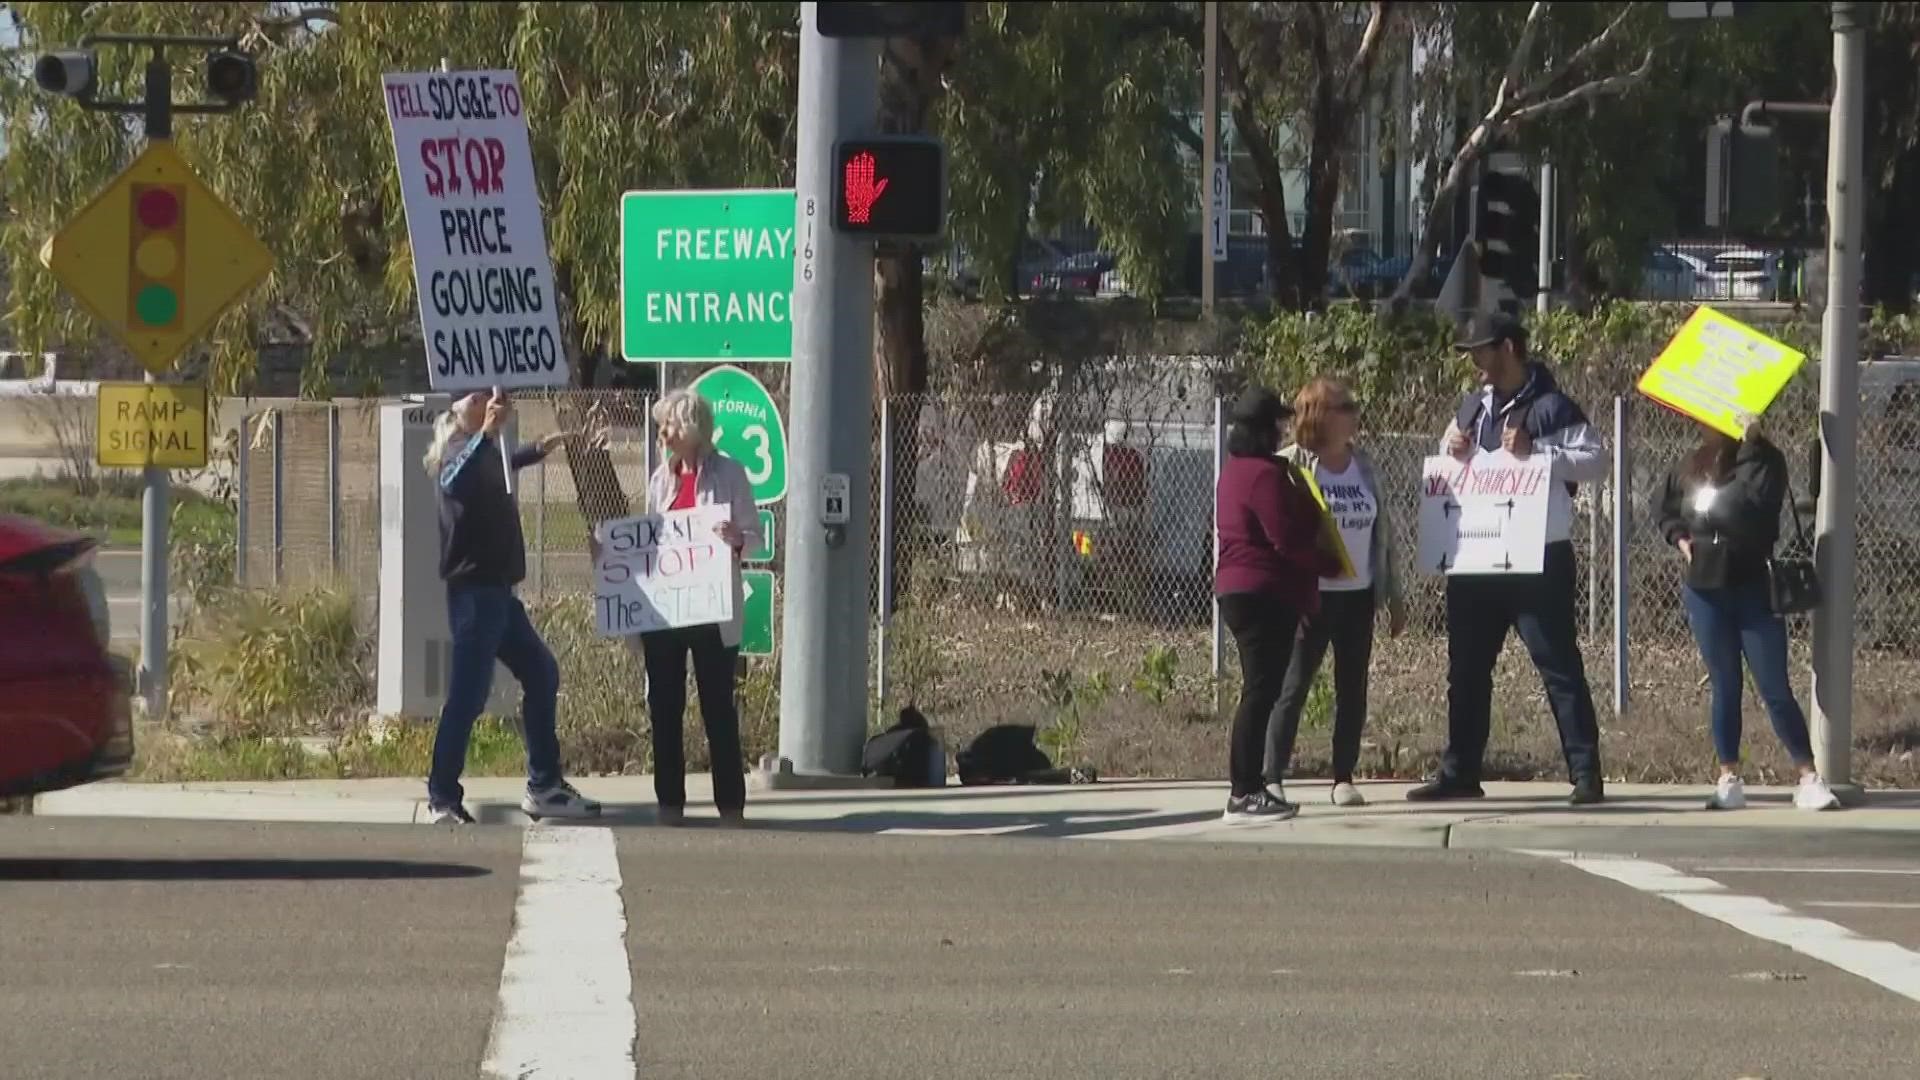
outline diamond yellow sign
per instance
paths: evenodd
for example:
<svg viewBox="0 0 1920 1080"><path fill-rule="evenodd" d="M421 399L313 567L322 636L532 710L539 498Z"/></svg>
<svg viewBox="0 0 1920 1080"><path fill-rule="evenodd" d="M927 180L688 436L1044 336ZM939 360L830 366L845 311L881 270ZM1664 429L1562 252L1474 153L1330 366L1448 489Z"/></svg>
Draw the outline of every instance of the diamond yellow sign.
<svg viewBox="0 0 1920 1080"><path fill-rule="evenodd" d="M71 294L118 337L147 369L162 375L238 300L272 270L272 256L252 233L189 168L169 141L153 141L137 159L45 244L41 260Z"/></svg>

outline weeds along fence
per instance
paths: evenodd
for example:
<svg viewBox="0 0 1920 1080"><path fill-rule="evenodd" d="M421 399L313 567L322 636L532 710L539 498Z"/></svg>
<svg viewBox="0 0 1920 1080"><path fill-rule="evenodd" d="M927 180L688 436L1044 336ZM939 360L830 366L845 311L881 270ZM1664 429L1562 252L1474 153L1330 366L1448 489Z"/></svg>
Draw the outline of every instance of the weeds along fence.
<svg viewBox="0 0 1920 1080"><path fill-rule="evenodd" d="M1208 364L1175 358L1151 375L1076 376L1010 394L945 393L877 402L872 507L874 591L870 685L878 716L911 701L960 734L1005 721L1041 724L1054 744L1119 764L1179 762L1187 724L1213 719L1232 698L1233 660L1212 614L1213 480L1222 445L1220 385ZM1581 576L1579 610L1590 679L1603 711L1621 695L1656 708L1678 686L1696 725L1698 667L1679 605L1680 563L1654 527L1649 509L1665 473L1698 439L1689 421L1569 376L1567 387L1602 431L1615 460L1609 480L1580 489L1574 535ZM362 626L377 627L381 498L376 402L278 407L249 416L237 447L238 575L246 586L289 588L337 581L354 590ZM529 440L595 407L615 425L605 458L556 456L522 474L518 490L529 553L528 596L543 613L588 609L588 520L624 499L637 508L653 458L645 398L629 393L572 392L519 399L520 433ZM1920 639L1920 377L1862 375L1859 613L1860 692L1873 692L1874 656L1900 657ZM1443 607L1440 581L1413 568L1418 476L1457 400L1439 392L1362 403L1363 443L1376 461L1409 595L1411 630L1376 649L1376 740L1384 768L1444 709ZM1793 465L1795 497L1810 501L1817 379L1801 377L1765 422ZM777 714L778 648L752 663L762 722ZM1517 666L1511 701L1533 703L1538 685ZM1137 725L1105 723L1119 710L1136 715ZM784 507L772 507L780 537L787 535ZM639 711L637 680L621 708ZM778 549L770 566L778 584L784 572Z"/></svg>

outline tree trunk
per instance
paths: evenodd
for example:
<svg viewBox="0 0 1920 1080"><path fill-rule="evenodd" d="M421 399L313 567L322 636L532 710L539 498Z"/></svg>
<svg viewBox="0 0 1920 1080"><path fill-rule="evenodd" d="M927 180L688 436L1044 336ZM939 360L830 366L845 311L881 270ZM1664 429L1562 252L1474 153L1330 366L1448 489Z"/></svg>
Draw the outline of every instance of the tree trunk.
<svg viewBox="0 0 1920 1080"><path fill-rule="evenodd" d="M1333 221L1337 210L1340 186L1339 149L1343 141L1337 126L1341 121L1324 108L1317 117L1310 147L1306 216L1300 256L1298 305L1307 309L1323 307L1327 291Z"/></svg>
<svg viewBox="0 0 1920 1080"><path fill-rule="evenodd" d="M1299 267L1293 245L1286 204L1283 172L1266 134L1242 94L1235 93L1231 111L1259 182L1256 198L1266 229L1266 271L1269 288L1276 304L1294 310L1302 308ZM1209 257L1203 235L1201 258Z"/></svg>
<svg viewBox="0 0 1920 1080"><path fill-rule="evenodd" d="M918 548L917 477L919 417L930 382L929 356L925 341L924 274L919 251L909 248L906 253L885 255L876 260L876 367L875 374L876 412L879 400L889 401L893 440L893 541L892 580L886 584L896 604L911 579L911 565Z"/></svg>
<svg viewBox="0 0 1920 1080"><path fill-rule="evenodd" d="M1866 235L1881 238L1884 242L1868 244L1865 253L1865 300L1868 305L1904 314L1912 311L1917 251L1915 237L1920 235L1920 153L1909 150L1896 163L1888 183L1878 191Z"/></svg>

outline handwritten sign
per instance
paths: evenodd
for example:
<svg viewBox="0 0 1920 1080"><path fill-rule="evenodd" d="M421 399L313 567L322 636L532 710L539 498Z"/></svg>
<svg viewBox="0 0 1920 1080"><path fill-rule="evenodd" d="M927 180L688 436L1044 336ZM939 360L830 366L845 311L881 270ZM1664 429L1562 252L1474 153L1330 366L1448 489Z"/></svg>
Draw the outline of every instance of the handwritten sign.
<svg viewBox="0 0 1920 1080"><path fill-rule="evenodd" d="M1551 461L1536 454L1522 461L1504 451L1480 452L1466 463L1445 455L1425 459L1422 482L1417 563L1423 572L1435 575L1486 574L1537 574L1543 571L1546 521L1551 481Z"/></svg>
<svg viewBox="0 0 1920 1080"><path fill-rule="evenodd" d="M734 615L732 550L716 534L717 527L730 519L731 511L727 505L705 505L693 509L640 515L608 522L596 532L600 545L594 568L596 618L600 634L613 637L729 621Z"/></svg>
<svg viewBox="0 0 1920 1080"><path fill-rule="evenodd" d="M387 74L383 89L397 157L432 388L442 391L565 385L568 375L520 85L514 71Z"/></svg>
<svg viewBox="0 0 1920 1080"><path fill-rule="evenodd" d="M1805 363L1805 355L1709 307L1699 306L1639 381L1638 390L1651 399L1733 437L1740 439Z"/></svg>

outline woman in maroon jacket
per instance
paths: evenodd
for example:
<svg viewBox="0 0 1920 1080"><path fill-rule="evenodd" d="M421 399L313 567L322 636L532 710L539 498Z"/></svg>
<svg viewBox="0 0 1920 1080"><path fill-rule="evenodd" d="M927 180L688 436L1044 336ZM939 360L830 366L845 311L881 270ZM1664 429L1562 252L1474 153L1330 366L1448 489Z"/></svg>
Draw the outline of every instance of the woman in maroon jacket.
<svg viewBox="0 0 1920 1080"><path fill-rule="evenodd" d="M1297 470L1276 455L1293 410L1270 390L1253 386L1233 405L1227 450L1216 493L1217 564L1215 593L1222 619L1233 635L1240 659L1242 689L1230 732L1230 796L1224 818L1229 821L1285 820L1298 809L1267 789L1261 775L1267 723L1279 698L1300 618L1317 610L1320 578L1341 573L1338 557L1322 546L1321 508Z"/></svg>

